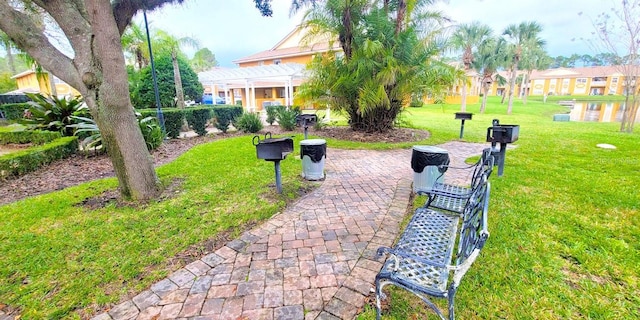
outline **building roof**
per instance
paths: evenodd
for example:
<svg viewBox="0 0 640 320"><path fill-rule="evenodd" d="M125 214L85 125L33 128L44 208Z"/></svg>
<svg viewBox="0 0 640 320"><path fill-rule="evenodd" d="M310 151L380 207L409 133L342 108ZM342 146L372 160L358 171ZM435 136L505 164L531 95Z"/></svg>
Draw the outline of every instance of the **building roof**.
<svg viewBox="0 0 640 320"><path fill-rule="evenodd" d="M565 68L559 68L543 70L534 70L531 75L531 79L560 78L588 78L610 76L622 76L623 74L620 70L620 66L593 66L589 67Z"/></svg>
<svg viewBox="0 0 640 320"><path fill-rule="evenodd" d="M309 45L304 37L308 30L302 26L298 26L294 29L270 49L247 56L233 61L233 62L238 64L242 63L262 61L274 59L279 59L283 58L300 56L340 49L337 45L330 46L327 37L317 37L313 39L317 42Z"/></svg>
<svg viewBox="0 0 640 320"><path fill-rule="evenodd" d="M282 82L294 80L300 80L306 78L304 64L290 63L258 66L251 67L233 68L226 68L218 67L208 71L198 73L199 81L204 84L213 84L228 85L243 86L248 83L269 82Z"/></svg>

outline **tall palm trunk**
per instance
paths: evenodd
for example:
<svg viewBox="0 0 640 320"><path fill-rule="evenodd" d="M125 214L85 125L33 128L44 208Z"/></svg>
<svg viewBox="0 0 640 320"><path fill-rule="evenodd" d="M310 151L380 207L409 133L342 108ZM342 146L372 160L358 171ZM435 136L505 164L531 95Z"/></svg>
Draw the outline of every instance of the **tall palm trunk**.
<svg viewBox="0 0 640 320"><path fill-rule="evenodd" d="M480 111L481 114L485 112L486 107L487 97L489 89L490 84L488 83L483 85L483 96Z"/></svg>
<svg viewBox="0 0 640 320"><path fill-rule="evenodd" d="M517 61L518 60L514 59L514 62L511 68L511 76L509 84L508 103L507 115L512 113L513 103L513 98L516 82L517 65Z"/></svg>
<svg viewBox="0 0 640 320"><path fill-rule="evenodd" d="M465 112L466 110L466 106L467 90L467 86L466 81L463 81L462 85L461 96L461 112Z"/></svg>
<svg viewBox="0 0 640 320"><path fill-rule="evenodd" d="M183 110L185 106L184 97L184 92L182 84L179 66L177 58L177 52L172 50L172 60L174 75L175 88L176 92L177 103L177 107Z"/></svg>

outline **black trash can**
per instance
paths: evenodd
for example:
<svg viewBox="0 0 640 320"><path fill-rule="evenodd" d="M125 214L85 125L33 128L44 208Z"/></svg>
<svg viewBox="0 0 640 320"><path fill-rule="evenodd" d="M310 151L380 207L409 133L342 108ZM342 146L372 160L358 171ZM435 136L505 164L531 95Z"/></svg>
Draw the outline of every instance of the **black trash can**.
<svg viewBox="0 0 640 320"><path fill-rule="evenodd" d="M326 157L326 140L322 139L307 139L300 142L302 164L303 170L302 175L307 180L321 180L325 178L324 168Z"/></svg>
<svg viewBox="0 0 640 320"><path fill-rule="evenodd" d="M440 165L448 165L450 161L448 151L439 147L429 146L413 146L411 165L414 172L413 183L413 191L417 193L420 192L428 192L434 187L432 186L437 182L443 183L443 174L447 168L441 168Z"/></svg>

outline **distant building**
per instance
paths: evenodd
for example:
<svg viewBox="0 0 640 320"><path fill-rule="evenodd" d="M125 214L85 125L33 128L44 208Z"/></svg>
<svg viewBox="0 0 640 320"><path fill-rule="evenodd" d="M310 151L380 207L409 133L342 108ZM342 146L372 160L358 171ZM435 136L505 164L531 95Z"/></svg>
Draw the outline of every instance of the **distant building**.
<svg viewBox="0 0 640 320"><path fill-rule="evenodd" d="M595 66L591 67L569 68L560 68L544 70L534 70L531 75L530 80L525 85L525 94L532 96L555 95L620 95L625 93L624 76L620 71L620 66ZM489 91L489 95L502 95L503 91L508 89L507 85L499 85L495 81ZM517 95L520 90L521 83L517 83L514 91ZM500 75L507 77L506 71ZM519 74L525 74L525 71L519 71Z"/></svg>
<svg viewBox="0 0 640 320"><path fill-rule="evenodd" d="M39 73L33 70L28 70L13 76L12 79L15 79L17 84L18 89L11 92L12 93L40 93L44 95L51 95L52 91L51 81L49 79L50 74L46 72ZM73 97L81 95L78 91L66 83L54 76L53 77L57 97Z"/></svg>

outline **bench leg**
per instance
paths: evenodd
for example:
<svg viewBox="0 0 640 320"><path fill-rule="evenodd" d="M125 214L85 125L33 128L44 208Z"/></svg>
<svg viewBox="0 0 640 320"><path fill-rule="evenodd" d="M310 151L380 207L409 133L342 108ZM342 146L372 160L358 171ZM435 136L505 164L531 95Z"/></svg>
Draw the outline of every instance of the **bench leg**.
<svg viewBox="0 0 640 320"><path fill-rule="evenodd" d="M456 287L452 285L449 289L448 292L448 308L449 320L453 320L455 319L454 306L454 301L455 295L457 291L457 287Z"/></svg>
<svg viewBox="0 0 640 320"><path fill-rule="evenodd" d="M381 299L385 298L384 297L384 293L383 295L382 290L383 286L387 284L385 281L385 283L381 283L380 279L376 279L375 283L376 287L376 319L379 320L381 319Z"/></svg>

